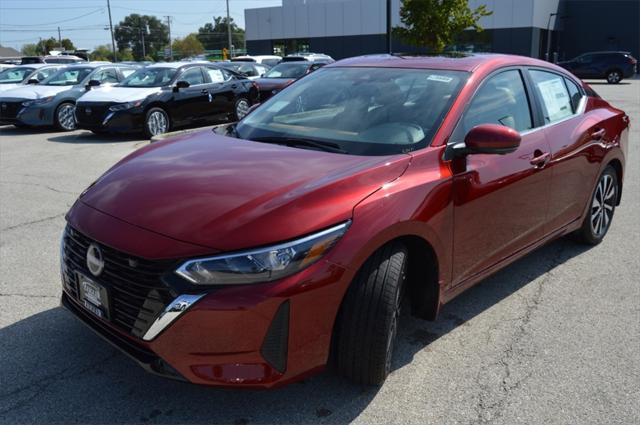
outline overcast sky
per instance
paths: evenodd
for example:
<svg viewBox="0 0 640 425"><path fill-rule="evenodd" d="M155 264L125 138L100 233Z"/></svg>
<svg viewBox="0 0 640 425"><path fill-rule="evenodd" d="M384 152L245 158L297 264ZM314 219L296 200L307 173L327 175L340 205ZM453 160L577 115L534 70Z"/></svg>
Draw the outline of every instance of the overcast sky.
<svg viewBox="0 0 640 425"><path fill-rule="evenodd" d="M0 0L0 45L19 49L24 44L37 42L40 38L57 37L57 27L61 26L62 38L70 38L77 48L92 48L98 45L111 43L109 31L105 30L108 26L107 0ZM165 15L172 16L172 37L182 37L197 30L202 24L213 21L213 16L226 16L226 0L111 0L112 17L114 26L127 15L134 13L153 15L166 20ZM282 5L282 0L229 0L231 17L244 29L244 9Z"/></svg>

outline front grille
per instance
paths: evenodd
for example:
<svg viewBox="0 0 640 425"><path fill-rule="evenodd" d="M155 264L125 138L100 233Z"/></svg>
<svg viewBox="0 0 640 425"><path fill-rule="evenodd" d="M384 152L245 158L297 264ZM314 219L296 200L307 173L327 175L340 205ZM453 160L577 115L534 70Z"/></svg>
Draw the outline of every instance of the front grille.
<svg viewBox="0 0 640 425"><path fill-rule="evenodd" d="M80 125L93 126L101 126L104 119L108 113L110 107L116 103L97 103L83 102L77 104L75 112L77 121Z"/></svg>
<svg viewBox="0 0 640 425"><path fill-rule="evenodd" d="M20 109L23 101L4 101L0 102L0 121L5 120L15 120Z"/></svg>
<svg viewBox="0 0 640 425"><path fill-rule="evenodd" d="M65 287L70 295L79 300L78 281L77 271L105 287L108 292L109 319L114 326L140 339L144 335L155 319L178 294L162 279L162 275L172 270L175 265L175 261L153 261L131 256L94 241L67 225L64 236L64 249L63 268ZM101 249L105 264L102 273L96 278L88 270L86 258L88 246L92 243Z"/></svg>

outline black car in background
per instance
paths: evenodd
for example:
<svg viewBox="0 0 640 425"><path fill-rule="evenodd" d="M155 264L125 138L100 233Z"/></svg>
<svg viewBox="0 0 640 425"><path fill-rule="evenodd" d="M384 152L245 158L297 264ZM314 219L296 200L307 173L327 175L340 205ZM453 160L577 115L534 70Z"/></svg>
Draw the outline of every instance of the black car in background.
<svg viewBox="0 0 640 425"><path fill-rule="evenodd" d="M571 60L557 63L581 79L606 79L609 84L618 84L622 79L632 77L637 71L637 60L632 56L630 52L612 51L594 52L585 53Z"/></svg>
<svg viewBox="0 0 640 425"><path fill-rule="evenodd" d="M77 101L76 114L79 128L87 129L97 133L108 132L122 133L142 131L149 137L164 133L177 128L191 125L195 126L239 120L247 114L251 105L258 101L258 88L252 81L214 64L177 62L154 64L137 71L117 86L90 91Z"/></svg>
<svg viewBox="0 0 640 425"><path fill-rule="evenodd" d="M259 79L253 80L258 84L260 102L263 102L284 88L298 79L316 70L326 64L321 62L297 61L291 61L289 62L282 62L271 69Z"/></svg>

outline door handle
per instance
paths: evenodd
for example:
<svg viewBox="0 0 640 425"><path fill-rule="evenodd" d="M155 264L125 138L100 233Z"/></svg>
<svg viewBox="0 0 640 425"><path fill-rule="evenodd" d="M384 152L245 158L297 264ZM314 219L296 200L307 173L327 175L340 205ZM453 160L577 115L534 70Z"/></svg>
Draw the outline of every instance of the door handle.
<svg viewBox="0 0 640 425"><path fill-rule="evenodd" d="M207 93L208 95L208 91L207 89L203 89L202 88L201 93L206 95Z"/></svg>
<svg viewBox="0 0 640 425"><path fill-rule="evenodd" d="M606 133L606 131L604 128L595 131L591 134L593 138L597 140L601 140L605 137Z"/></svg>
<svg viewBox="0 0 640 425"><path fill-rule="evenodd" d="M237 84L233 84L231 87L234 89L236 89L238 87Z"/></svg>
<svg viewBox="0 0 640 425"><path fill-rule="evenodd" d="M543 168L549 162L550 158L550 153L548 152L544 153L538 150L537 149L534 153L534 157L530 160L530 164L536 167L537 168Z"/></svg>

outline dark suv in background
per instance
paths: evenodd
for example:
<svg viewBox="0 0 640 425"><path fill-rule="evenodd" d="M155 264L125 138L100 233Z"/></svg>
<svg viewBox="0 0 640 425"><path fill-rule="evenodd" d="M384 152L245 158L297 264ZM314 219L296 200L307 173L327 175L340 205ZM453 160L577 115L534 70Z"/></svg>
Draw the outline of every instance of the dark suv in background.
<svg viewBox="0 0 640 425"><path fill-rule="evenodd" d="M618 84L622 79L632 77L637 71L637 60L632 56L630 52L620 52L610 51L608 52L595 52L585 53L571 60L557 63L578 77L582 79L606 79L609 84Z"/></svg>

